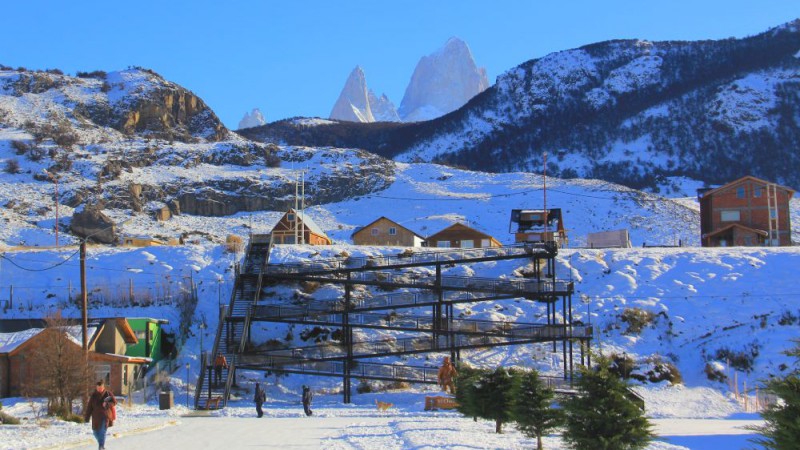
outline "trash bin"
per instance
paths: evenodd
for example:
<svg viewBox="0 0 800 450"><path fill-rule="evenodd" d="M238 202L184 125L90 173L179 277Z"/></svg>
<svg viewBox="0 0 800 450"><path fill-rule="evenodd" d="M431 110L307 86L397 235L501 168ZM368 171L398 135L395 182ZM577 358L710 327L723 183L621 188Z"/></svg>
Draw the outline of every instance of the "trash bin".
<svg viewBox="0 0 800 450"><path fill-rule="evenodd" d="M164 391L159 393L159 409L163 410L172 409L174 402L173 395L173 391Z"/></svg>

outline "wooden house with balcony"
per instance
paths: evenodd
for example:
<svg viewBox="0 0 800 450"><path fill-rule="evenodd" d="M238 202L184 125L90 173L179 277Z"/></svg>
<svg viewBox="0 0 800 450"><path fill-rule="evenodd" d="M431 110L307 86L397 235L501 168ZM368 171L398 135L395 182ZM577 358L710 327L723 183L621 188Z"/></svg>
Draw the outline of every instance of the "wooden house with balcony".
<svg viewBox="0 0 800 450"><path fill-rule="evenodd" d="M427 237L426 244L429 247L452 248L478 248L499 247L503 246L500 242L490 235L461 223L456 223L434 234Z"/></svg>
<svg viewBox="0 0 800 450"><path fill-rule="evenodd" d="M290 209L281 218L271 231L271 237L274 244L297 244L320 245L331 245L332 241L312 219L307 214Z"/></svg>
<svg viewBox="0 0 800 450"><path fill-rule="evenodd" d="M568 238L563 219L561 208L545 209L513 209L511 213L511 218L509 228L509 232L514 233L516 243L530 243L553 242L560 248L565 247L568 243Z"/></svg>
<svg viewBox="0 0 800 450"><path fill-rule="evenodd" d="M425 238L409 229L385 217L380 218L365 226L357 229L351 236L354 245L396 246L411 247L422 247Z"/></svg>
<svg viewBox="0 0 800 450"><path fill-rule="evenodd" d="M698 198L700 205L701 233L701 245L705 247L746 246L791 246L791 222L789 204L794 193L793 189L750 176L746 176L718 188L698 190Z"/></svg>

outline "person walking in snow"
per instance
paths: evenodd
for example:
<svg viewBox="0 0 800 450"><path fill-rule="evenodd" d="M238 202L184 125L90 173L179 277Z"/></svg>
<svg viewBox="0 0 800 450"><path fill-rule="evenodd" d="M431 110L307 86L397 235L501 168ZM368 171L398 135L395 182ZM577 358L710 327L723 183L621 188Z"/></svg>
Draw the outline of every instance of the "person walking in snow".
<svg viewBox="0 0 800 450"><path fill-rule="evenodd" d="M222 353L223 352L218 352L214 362L215 376L215 380L214 384L218 386L221 382L222 376L222 369L228 369L228 364L226 358Z"/></svg>
<svg viewBox="0 0 800 450"><path fill-rule="evenodd" d="M100 450L104 450L107 428L113 425L112 411L116 404L116 400L112 392L106 389L103 380L99 380L96 385L95 390L91 395L84 411L84 419L87 423L91 419L91 424L94 436L97 441Z"/></svg>
<svg viewBox="0 0 800 450"><path fill-rule="evenodd" d="M256 407L257 417L262 418L263 414L262 406L266 399L266 394L264 390L260 388L259 382L255 384L254 400Z"/></svg>
<svg viewBox="0 0 800 450"><path fill-rule="evenodd" d="M314 413L311 409L311 405L313 397L313 394L310 389L307 385L303 385L302 401L305 413L307 416L311 416Z"/></svg>

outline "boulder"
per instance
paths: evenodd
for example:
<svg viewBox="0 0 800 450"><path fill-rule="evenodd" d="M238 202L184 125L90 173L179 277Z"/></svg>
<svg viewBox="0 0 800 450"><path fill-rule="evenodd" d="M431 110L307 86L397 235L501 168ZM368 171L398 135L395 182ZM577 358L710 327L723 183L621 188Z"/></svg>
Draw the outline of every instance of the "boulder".
<svg viewBox="0 0 800 450"><path fill-rule="evenodd" d="M88 206L78 210L73 214L70 227L73 234L83 239L108 244L114 244L117 240L115 223L98 208L92 206Z"/></svg>

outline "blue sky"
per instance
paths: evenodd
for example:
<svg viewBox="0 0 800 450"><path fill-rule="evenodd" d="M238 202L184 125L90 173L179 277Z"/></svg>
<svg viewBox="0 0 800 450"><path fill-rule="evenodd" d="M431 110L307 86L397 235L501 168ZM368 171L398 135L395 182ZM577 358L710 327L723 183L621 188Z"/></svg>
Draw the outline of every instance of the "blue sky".
<svg viewBox="0 0 800 450"><path fill-rule="evenodd" d="M145 66L199 94L217 113L226 125L234 129L245 112L258 106L270 121L295 116L327 117L350 71L358 64L364 68L369 86L379 95L385 92L398 107L418 59L440 48L449 37L456 35L468 43L479 66L486 67L491 84L500 73L528 60L554 52L608 39L691 40L749 36L800 17L800 0L778 0L550 1L474 1L470 0L338 1L149 1L83 1L27 0L6 2L0 8L0 64L31 69L59 68L72 75L79 70L118 70L133 65Z"/></svg>

